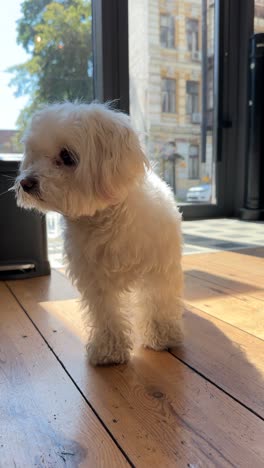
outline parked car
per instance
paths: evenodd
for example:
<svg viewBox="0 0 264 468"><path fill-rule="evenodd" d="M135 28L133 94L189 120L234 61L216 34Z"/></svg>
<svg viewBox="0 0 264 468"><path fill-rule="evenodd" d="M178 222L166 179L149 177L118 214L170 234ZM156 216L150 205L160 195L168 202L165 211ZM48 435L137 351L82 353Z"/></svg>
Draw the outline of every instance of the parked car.
<svg viewBox="0 0 264 468"><path fill-rule="evenodd" d="M212 187L211 184L203 184L205 185L194 186L196 187L191 187L188 191L186 197L186 201L190 203L202 203L211 202L212 191Z"/></svg>

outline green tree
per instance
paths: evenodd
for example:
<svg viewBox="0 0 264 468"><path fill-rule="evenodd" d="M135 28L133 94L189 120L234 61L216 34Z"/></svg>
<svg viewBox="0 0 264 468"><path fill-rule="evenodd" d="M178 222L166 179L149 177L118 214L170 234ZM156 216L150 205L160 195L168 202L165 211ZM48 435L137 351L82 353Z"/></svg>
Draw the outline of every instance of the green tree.
<svg viewBox="0 0 264 468"><path fill-rule="evenodd" d="M85 102L89 101L93 98L92 81L92 45L91 22L91 0L23 0L21 7L22 17L17 22L17 42L22 45L29 55L29 59L25 63L13 66L9 69L14 75L9 84L15 87L15 96L29 95L28 104L19 115L17 123L21 133L35 109L42 103L57 101L80 99Z"/></svg>

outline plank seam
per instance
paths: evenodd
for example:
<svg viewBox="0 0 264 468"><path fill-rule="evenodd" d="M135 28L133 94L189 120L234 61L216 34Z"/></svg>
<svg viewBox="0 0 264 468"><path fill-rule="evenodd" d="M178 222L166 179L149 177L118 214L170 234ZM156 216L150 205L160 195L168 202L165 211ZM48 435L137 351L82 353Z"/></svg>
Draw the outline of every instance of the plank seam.
<svg viewBox="0 0 264 468"><path fill-rule="evenodd" d="M60 359L51 346L43 334L28 313L26 309L22 304L7 282L5 284L9 291L35 328L49 349L56 359L68 376L71 381L79 392L91 410L97 418L109 436L120 451L128 463L132 468L135 468L135 466L130 459L122 447L116 439L109 429L85 395L79 386L75 381L69 372L64 364Z"/></svg>
<svg viewBox="0 0 264 468"><path fill-rule="evenodd" d="M256 411L249 407L244 403L239 400L219 385L217 384L201 372L176 355L170 350L169 349L169 353L176 359L185 365L194 372L224 393L226 395L252 413L261 420L264 421L264 417L263 417L256 412Z"/></svg>

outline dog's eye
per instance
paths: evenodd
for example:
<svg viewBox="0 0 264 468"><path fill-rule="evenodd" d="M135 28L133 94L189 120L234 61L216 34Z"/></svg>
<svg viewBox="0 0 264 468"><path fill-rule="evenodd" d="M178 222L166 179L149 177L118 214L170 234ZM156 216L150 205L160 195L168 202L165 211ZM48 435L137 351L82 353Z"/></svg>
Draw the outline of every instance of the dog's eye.
<svg viewBox="0 0 264 468"><path fill-rule="evenodd" d="M74 166L77 164L77 160L75 154L70 151L67 149L65 148L60 151L60 159L65 166Z"/></svg>

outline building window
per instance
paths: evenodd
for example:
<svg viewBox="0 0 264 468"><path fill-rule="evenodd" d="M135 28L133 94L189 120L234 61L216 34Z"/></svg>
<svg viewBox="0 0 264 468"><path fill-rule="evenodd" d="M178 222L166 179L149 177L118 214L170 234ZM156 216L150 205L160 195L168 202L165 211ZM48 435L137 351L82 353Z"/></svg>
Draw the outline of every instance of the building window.
<svg viewBox="0 0 264 468"><path fill-rule="evenodd" d="M176 113L176 82L174 79L162 78L162 112L167 113Z"/></svg>
<svg viewBox="0 0 264 468"><path fill-rule="evenodd" d="M192 117L191 118L192 123L200 123L199 104L199 83L195 81L187 81L186 84L186 114Z"/></svg>
<svg viewBox="0 0 264 468"><path fill-rule="evenodd" d="M207 78L208 76L207 94L207 108L208 110L212 110L213 109L214 95L213 96L214 90L214 72L213 68L209 68L208 71Z"/></svg>
<svg viewBox="0 0 264 468"><path fill-rule="evenodd" d="M199 177L199 146L197 145L191 145L189 151L189 156L188 173L189 179L198 179Z"/></svg>
<svg viewBox="0 0 264 468"><path fill-rule="evenodd" d="M189 52L191 52L193 58L199 59L199 24L198 20L194 19L187 19L186 22L186 34L187 48Z"/></svg>
<svg viewBox="0 0 264 468"><path fill-rule="evenodd" d="M160 43L162 47L167 48L174 48L175 46L175 20L173 16L167 15L162 14L161 16L160 14Z"/></svg>
<svg viewBox="0 0 264 468"><path fill-rule="evenodd" d="M256 17L259 18L264 19L264 5L260 4L259 5L256 3L260 3L255 0L255 19Z"/></svg>
<svg viewBox="0 0 264 468"><path fill-rule="evenodd" d="M215 10L214 5L210 5L210 6L207 11L207 19L208 23L207 28L207 39L208 37L207 44L207 53L209 57L215 56L214 55L214 24Z"/></svg>

